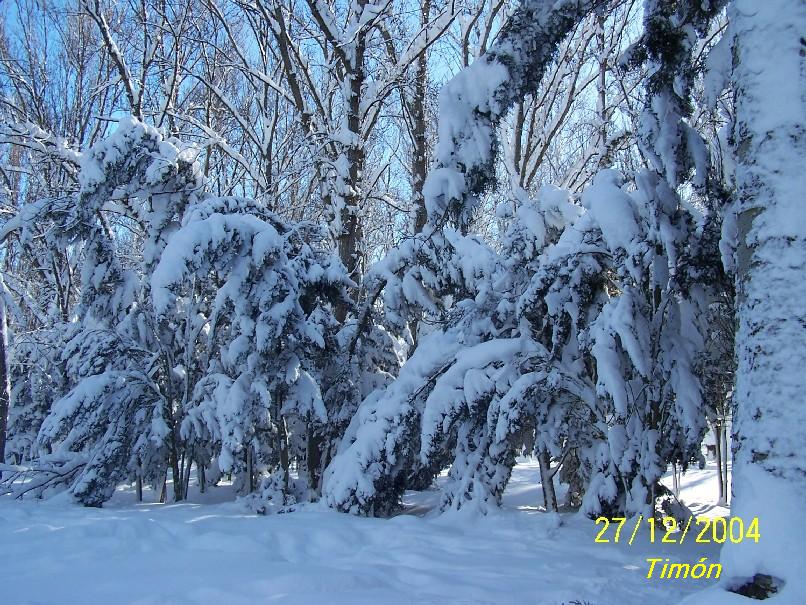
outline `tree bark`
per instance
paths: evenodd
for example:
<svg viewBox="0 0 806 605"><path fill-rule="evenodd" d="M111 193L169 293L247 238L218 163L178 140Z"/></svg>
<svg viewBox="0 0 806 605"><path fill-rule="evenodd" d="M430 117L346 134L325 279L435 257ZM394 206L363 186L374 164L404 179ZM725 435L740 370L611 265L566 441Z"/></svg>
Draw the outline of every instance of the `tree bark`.
<svg viewBox="0 0 806 605"><path fill-rule="evenodd" d="M678 466L676 462L672 462L673 478L673 493L676 498L679 498L680 491L679 480L679 475Z"/></svg>
<svg viewBox="0 0 806 605"><path fill-rule="evenodd" d="M186 500L187 498L190 478L193 460L191 453L193 452L188 452L186 459L186 463L183 476L183 495Z"/></svg>
<svg viewBox="0 0 806 605"><path fill-rule="evenodd" d="M806 384L806 281L802 272L806 253L806 222L803 215L806 178L802 160L806 155L804 91L806 87L806 43L801 36L806 29L806 3L787 0L734 0L729 10L734 46L736 176L738 189L738 244L736 266L738 330L736 344L738 364L734 415L733 501L730 514L747 519L758 518L764 530L757 549L726 543L720 559L732 576L726 583L768 574L786 581L790 595L806 590L806 580L784 553L799 553L806 540L806 526L795 519L806 498L806 406L803 401Z"/></svg>
<svg viewBox="0 0 806 605"><path fill-rule="evenodd" d="M157 501L160 503L166 503L167 481L167 468L160 481Z"/></svg>
<svg viewBox="0 0 806 605"><path fill-rule="evenodd" d="M714 424L712 429L714 433L715 443L715 450L717 471L718 491L718 503L722 504L725 500L724 482L722 472L722 440L720 435L721 429L721 425L718 421Z"/></svg>
<svg viewBox="0 0 806 605"><path fill-rule="evenodd" d="M723 488L723 502L727 505L730 499L730 486L728 470L729 451L728 444L727 420L724 420L721 427L722 441L722 467L721 471Z"/></svg>
<svg viewBox="0 0 806 605"><path fill-rule="evenodd" d="M288 435L285 418L280 417L279 428L280 450L279 454L281 467L283 470L283 477L284 489L287 494L289 489L290 479L290 460L288 448Z"/></svg>
<svg viewBox="0 0 806 605"><path fill-rule="evenodd" d="M139 456L137 460L136 493L138 502L143 502L143 482L142 467L142 463Z"/></svg>
<svg viewBox="0 0 806 605"><path fill-rule="evenodd" d="M5 453L8 421L8 417L10 406L10 382L7 349L8 344L7 323L5 303L2 297L2 291L5 287L1 274L0 276L0 463L5 462ZM2 475L2 471L0 471L0 478Z"/></svg>
<svg viewBox="0 0 806 605"><path fill-rule="evenodd" d="M350 278L356 283L360 283L363 261L363 226L360 214L361 195L361 180L365 166L366 155L362 130L362 91L366 78L364 59L366 42L365 33L358 33L355 54L350 64L344 63L349 94L347 101L347 126L350 136L350 142L346 147L345 153L348 165L346 182L343 191L333 193L343 196L343 205L337 209L340 214L341 231L336 237L339 256ZM336 310L337 319L342 322L347 318L347 308L340 304ZM366 4L366 0L358 0L358 6L362 8ZM356 290L353 294L354 300L357 295Z"/></svg>
<svg viewBox="0 0 806 605"><path fill-rule="evenodd" d="M183 500L181 470L179 457L175 446L173 446L171 455L170 456L170 462L173 484L174 502L179 502Z"/></svg>
<svg viewBox="0 0 806 605"><path fill-rule="evenodd" d="M204 465L201 461L201 458L197 462L197 478L199 486L200 493L206 493L206 470Z"/></svg>
<svg viewBox="0 0 806 605"><path fill-rule="evenodd" d="M254 491L254 479L253 456L253 449L250 443L246 448L245 457L246 455L246 493L249 494Z"/></svg>
<svg viewBox="0 0 806 605"><path fill-rule="evenodd" d="M414 90L411 105L412 133L412 190L415 212L413 230L414 234L422 232L427 220L427 213L423 193L423 187L427 173L428 163L428 146L426 141L427 127L425 102L427 94L428 74L427 70L428 52L425 48L417 57L414 81ZM425 27L430 19L431 0L424 0L421 6L421 27Z"/></svg>
<svg viewBox="0 0 806 605"><path fill-rule="evenodd" d="M539 465L544 502L547 511L558 512L556 494L553 481L553 473L550 466L550 457L548 451L542 449L538 455L538 459Z"/></svg>
<svg viewBox="0 0 806 605"><path fill-rule="evenodd" d="M323 444L322 438L316 434L310 422L307 428L306 458L306 462L309 478L309 488L320 494L320 481L322 465L322 457L321 448Z"/></svg>

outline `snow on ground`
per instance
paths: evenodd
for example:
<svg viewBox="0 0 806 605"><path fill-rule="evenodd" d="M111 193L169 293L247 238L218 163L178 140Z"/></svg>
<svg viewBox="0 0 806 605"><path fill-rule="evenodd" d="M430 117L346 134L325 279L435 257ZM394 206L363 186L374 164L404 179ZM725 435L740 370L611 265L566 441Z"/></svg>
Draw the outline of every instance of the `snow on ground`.
<svg viewBox="0 0 806 605"><path fill-rule="evenodd" d="M576 513L556 515L543 513L537 462L524 458L516 467L500 513L474 518L458 512L439 516L427 511L439 501L437 491L406 494L407 513L391 519L355 518L314 504L294 513L257 516L247 513L242 504L222 501L232 498L228 487L215 488L185 504L136 504L130 489L121 490L104 509L86 509L60 501L19 502L0 497L0 601L5 605L129 604L134 605L232 605L264 603L377 605L438 603L442 605L519 604L662 605L675 602L714 580L646 579L648 556L693 563L702 556L718 561L717 545L689 544L650 544L647 531L640 532L632 545L593 542L599 528ZM716 485L712 467L683 475L681 497L694 503L700 514L726 514L724 508L715 508Z"/></svg>

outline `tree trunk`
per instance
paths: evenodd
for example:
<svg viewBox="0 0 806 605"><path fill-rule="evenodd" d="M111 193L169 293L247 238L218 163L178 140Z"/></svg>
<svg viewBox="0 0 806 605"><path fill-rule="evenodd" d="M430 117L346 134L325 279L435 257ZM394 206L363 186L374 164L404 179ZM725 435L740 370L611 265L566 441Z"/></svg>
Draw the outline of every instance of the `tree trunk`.
<svg viewBox="0 0 806 605"><path fill-rule="evenodd" d="M341 186L341 190L334 191L334 195L342 198L341 203L335 209L340 218L340 231L336 236L337 247L340 259L346 268L349 276L356 283L360 283L363 261L363 226L360 214L362 197L361 182L365 166L366 156L364 134L362 130L362 98L363 88L366 80L365 59L367 36L366 30L361 29L355 34L357 38L354 55L348 63L343 64L345 71L344 78L348 95L346 100L347 110L347 126L350 136L350 141L345 147L344 152L347 162L347 175L338 175L346 181ZM336 309L336 317L342 323L347 317L347 308L341 303ZM360 10L367 4L367 0L358 0L357 4ZM357 295L357 288L353 293L353 300Z"/></svg>
<svg viewBox="0 0 806 605"><path fill-rule="evenodd" d="M179 456L177 455L176 448L172 448L172 453L170 457L170 461L173 484L174 498L174 502L179 502L183 500L182 485L180 463Z"/></svg>
<svg viewBox="0 0 806 605"><path fill-rule="evenodd" d="M599 147L597 165L599 169L608 168L611 162L608 156L607 133L608 116L607 111L607 73L609 57L605 53L605 34L604 30L605 16L604 11L598 11L596 15L596 35L598 50L598 64L599 71L597 81L597 112L599 120L598 129Z"/></svg>
<svg viewBox="0 0 806 605"><path fill-rule="evenodd" d="M142 467L142 463L138 456L137 465L136 488L137 501L142 503L143 499L143 484Z"/></svg>
<svg viewBox="0 0 806 605"><path fill-rule="evenodd" d="M730 486L728 470L729 451L728 444L728 439L727 420L724 420L721 425L722 445L722 467L721 471L723 490L723 499L726 505L727 505L730 499Z"/></svg>
<svg viewBox="0 0 806 605"><path fill-rule="evenodd" d="M722 472L722 441L720 436L721 428L721 424L718 420L713 426L712 429L714 433L715 445L715 451L717 471L718 491L718 502L721 506L725 501L725 497L724 484Z"/></svg>
<svg viewBox="0 0 806 605"><path fill-rule="evenodd" d="M762 529L760 543L750 545L726 543L720 560L730 575L723 582L761 584L786 582L788 594L806 593L806 577L798 567L795 556L806 542L806 525L797 518L806 499L806 406L802 401L806 390L806 281L802 272L806 255L806 212L804 202L806 175L802 162L806 154L804 95L806 88L806 44L801 37L806 29L806 3L787 0L734 0L728 11L734 34L735 121L736 169L739 211L736 268L738 329L736 341L738 365L735 400L732 516L750 520L758 517Z"/></svg>
<svg viewBox="0 0 806 605"><path fill-rule="evenodd" d="M253 449L251 445L248 445L246 449L246 493L252 493L254 490L254 479L253 456Z"/></svg>
<svg viewBox="0 0 806 605"><path fill-rule="evenodd" d="M679 486L678 467L676 462L673 462L672 465L673 475L672 480L673 478L673 485L672 489L674 494L676 498L679 498Z"/></svg>
<svg viewBox="0 0 806 605"><path fill-rule="evenodd" d="M417 57L414 84L414 90L411 104L412 136L412 156L411 160L412 180L412 194L414 206L414 218L413 233L421 233L426 223L427 215L423 193L423 187L427 174L428 162L427 127L425 102L427 94L428 74L428 52L426 48ZM425 27L430 20L431 0L423 0L421 7L421 27Z"/></svg>
<svg viewBox="0 0 806 605"><path fill-rule="evenodd" d="M178 481L181 488L184 488L185 479L185 475L184 471L185 467L185 462L187 457L184 451L178 458L178 462L177 466L179 471L178 476L174 476L174 482Z"/></svg>
<svg viewBox="0 0 806 605"><path fill-rule="evenodd" d="M306 463L309 479L309 488L320 494L320 479L322 458L321 449L323 442L322 438L315 433L310 423L307 428Z"/></svg>
<svg viewBox="0 0 806 605"><path fill-rule="evenodd" d="M8 344L7 323L5 303L2 297L2 291L5 287L1 274L0 277L0 464L5 463L5 452L7 431L8 417L10 405L10 385L8 361L7 348ZM0 471L0 478L2 475L2 471Z"/></svg>
<svg viewBox="0 0 806 605"><path fill-rule="evenodd" d="M166 503L167 481L167 468L159 485L158 495L157 499L159 503Z"/></svg>
<svg viewBox="0 0 806 605"><path fill-rule="evenodd" d="M190 452L189 452L186 458L186 464L183 476L183 494L185 499L187 499L188 494L190 477L192 468L193 458Z"/></svg>
<svg viewBox="0 0 806 605"><path fill-rule="evenodd" d="M197 462L197 477L199 488L200 493L204 494L206 491L206 469L200 458Z"/></svg>
<svg viewBox="0 0 806 605"><path fill-rule="evenodd" d="M288 448L288 438L286 424L284 418L281 418L279 423L280 453L280 463L283 470L283 477L284 491L287 493L289 489L290 475L290 464Z"/></svg>
<svg viewBox="0 0 806 605"><path fill-rule="evenodd" d="M545 507L547 511L558 512L556 494L553 481L553 474L550 465L550 457L547 450L541 449L538 458L544 502Z"/></svg>

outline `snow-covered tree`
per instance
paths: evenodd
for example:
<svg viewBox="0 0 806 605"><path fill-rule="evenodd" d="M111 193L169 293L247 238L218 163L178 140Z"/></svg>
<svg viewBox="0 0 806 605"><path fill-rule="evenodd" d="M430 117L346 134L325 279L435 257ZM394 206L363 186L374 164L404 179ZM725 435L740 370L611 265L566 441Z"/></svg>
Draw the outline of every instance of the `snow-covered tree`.
<svg viewBox="0 0 806 605"><path fill-rule="evenodd" d="M18 231L23 239L42 222L60 225L53 237L64 250L81 250L80 302L62 329L64 348L59 358L66 380L38 434L39 451L48 450L37 464L54 477L39 486L46 489L55 483L65 483L80 502L98 506L110 496L121 479L138 474L154 479L169 463L174 469L176 499L183 497L178 476L178 449L172 393L174 378L165 368L165 349L154 331L153 315L149 311L149 285L141 279L161 253L165 239L185 207L195 196L202 181L191 150L181 149L154 129L134 120L123 120L113 135L86 151L80 158L79 191L67 204L63 199L43 199L22 211L6 225L6 232ZM137 267L128 266L124 256L126 241L117 234L125 225L139 234L143 259ZM70 470L60 477L62 468Z"/></svg>
<svg viewBox="0 0 806 605"><path fill-rule="evenodd" d="M551 55L551 49L592 6L572 2L557 7L526 3L513 17L489 52L450 82L443 91L437 164L426 181L425 194L432 226L388 256L373 272L387 313L402 329L406 315L420 309L439 319L438 328L423 338L393 385L364 401L329 472L324 491L331 505L354 512L379 514L393 509L416 465L432 474L451 465L443 505L459 509L471 501L482 509L498 503L525 431L533 431L546 476L552 456L560 462L572 449L586 488L584 507L588 513L631 512L650 514L660 493L659 480L669 462L695 459L705 426L697 358L703 347L708 295L701 266L697 219L674 190L695 166L694 183L704 191L709 168L703 142L684 122L685 106L653 122L659 97L686 93L661 87L661 70L668 77L670 57L654 55L656 15L650 11L646 33L636 48L648 48L657 65L648 83L646 116L642 125L647 153L658 165L633 174L628 184L616 171L601 171L581 197L581 207L561 193L541 192L536 206L527 200L511 214L501 213L510 228L497 251L493 245L445 226L446 218L465 231L479 195L493 180L495 125L513 101L523 96ZM547 40L540 53L520 54L537 40ZM470 95L464 84L473 80L486 86ZM704 24L716 9L695 16ZM662 127L666 140L650 135ZM690 84L694 72L684 73Z"/></svg>
<svg viewBox="0 0 806 605"><path fill-rule="evenodd" d="M245 491L253 491L258 468L279 471L286 491L291 480L289 464L292 459L306 460L309 485L316 489L319 474L317 437L330 430L330 423L341 411L336 400L328 400L327 388L333 379L330 358L340 355L336 338L339 325L332 313L336 305L343 302L351 285L340 262L327 248L325 234L311 223L290 224L248 200L236 198L208 198L191 209L170 241L151 280L154 305L165 331L178 331L177 316L188 317L193 340L202 342L191 350L202 351L201 359L192 354L180 361L180 372L189 372L185 364L201 364L201 376L187 402L181 435L191 446L212 447L223 472L241 471Z"/></svg>
<svg viewBox="0 0 806 605"><path fill-rule="evenodd" d="M45 199L21 212L4 227L25 241L29 231L46 222L66 225L54 240L62 247L81 251L80 298L74 315L55 327L64 345L52 364L65 376L46 391L37 378L20 391L16 425L21 427L43 397L51 398L35 444L20 443L34 458L34 479L22 491L38 495L66 486L81 503L100 506L123 480L135 478L163 485L169 468L176 501L185 497L192 463L203 469L214 461L220 471L235 472L244 492L254 491L258 477L274 472L285 495L307 496L302 484L291 486L290 463L297 461L313 494L318 490L321 471L353 413L356 398L380 385L399 363L392 338L376 327L353 338L355 326L342 326L334 314L337 307L351 304L347 290L355 287L329 246L326 232L310 222L287 222L252 199L206 195L195 150L134 119L123 119L113 135L81 155L80 190L71 204ZM40 364L48 360L44 345L18 349L41 357ZM32 380L41 370L28 367ZM137 234L133 242L123 235L130 232Z"/></svg>
<svg viewBox="0 0 806 605"><path fill-rule="evenodd" d="M806 147L804 135L804 29L806 25L806 6L801 2L772 1L761 3L733 0L728 9L729 25L714 63L715 89L730 84L735 92L732 137L737 193L723 232L727 267L735 272L738 328L736 339L737 369L734 420L734 466L732 515L759 519L764 529L758 544L729 544L722 552L722 562L731 573L721 587L764 599L777 590L782 601L795 602L806 588L796 557L789 556L805 540L803 524L791 523L806 496L806 459L804 453L803 365L806 360L802 268L806 245L802 199L806 181L800 160ZM712 593L700 599L720 598Z"/></svg>
<svg viewBox="0 0 806 605"><path fill-rule="evenodd" d="M489 303L490 285L481 277L491 275L495 254L483 241L464 235L479 195L494 178L495 129L507 110L537 80L553 54L554 48L593 3L569 2L555 8L543 2L526 3L513 15L490 50L448 83L441 93L439 139L435 154L437 164L426 180L424 193L430 226L389 254L371 274L369 305L382 293L388 315L400 330L409 323L407 314L419 309L438 314L441 302L454 316L455 324L420 341L417 351L427 351L408 360L397 380L383 393L378 392L363 402L334 461L329 468L323 490L329 504L345 511L382 513L395 508L419 449L427 466L433 454L432 443L418 444L419 425L428 393L441 373L447 371L461 346L483 345L496 334L497 326L475 325L475 311L482 315L488 309L472 309L477 299ZM447 219L458 227L459 232L443 227ZM492 489L493 500L501 494Z"/></svg>

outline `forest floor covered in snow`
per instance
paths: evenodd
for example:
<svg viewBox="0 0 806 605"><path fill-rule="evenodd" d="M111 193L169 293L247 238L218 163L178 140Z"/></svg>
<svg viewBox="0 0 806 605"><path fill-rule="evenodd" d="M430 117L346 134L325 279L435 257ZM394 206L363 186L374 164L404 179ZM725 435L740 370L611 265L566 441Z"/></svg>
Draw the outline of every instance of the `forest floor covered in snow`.
<svg viewBox="0 0 806 605"><path fill-rule="evenodd" d="M232 499L231 491L224 485L181 504L136 503L131 489L123 489L102 509L87 509L58 500L20 502L0 497L0 585L3 605L63 604L222 605L269 603L317 605L466 604L605 605L672 604L715 580L647 579L647 558L660 557L691 563L706 555L711 563L719 560L716 544L661 544L658 534L653 545L646 530L636 536L633 545L593 542L601 526L575 513L555 515L543 512L537 463L525 458L516 467L500 512L480 518L458 513L436 515L428 509L438 501L437 491L406 494L407 513L389 519L357 518L312 505L290 514L253 515ZM716 480L712 462L705 470L693 470L682 477L681 496L697 515L722 516L728 511L716 505Z"/></svg>

